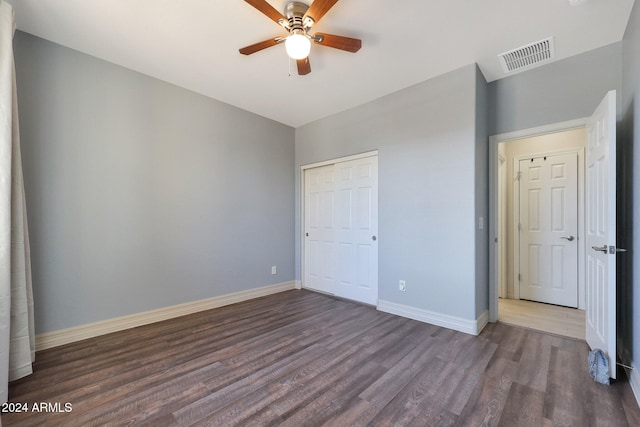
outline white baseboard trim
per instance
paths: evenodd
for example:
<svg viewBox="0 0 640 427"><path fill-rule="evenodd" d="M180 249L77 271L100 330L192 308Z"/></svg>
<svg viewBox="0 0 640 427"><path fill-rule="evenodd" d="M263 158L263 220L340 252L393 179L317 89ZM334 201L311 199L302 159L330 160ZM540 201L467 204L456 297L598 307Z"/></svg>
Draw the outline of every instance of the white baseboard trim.
<svg viewBox="0 0 640 427"><path fill-rule="evenodd" d="M223 295L143 312L55 331L45 333L37 335L35 339L36 351L42 350L106 334L199 312L285 291L296 289L296 281L282 283Z"/></svg>
<svg viewBox="0 0 640 427"><path fill-rule="evenodd" d="M295 289L299 289L298 290L302 289L302 284L301 280L296 280L294 281L295 285Z"/></svg>
<svg viewBox="0 0 640 427"><path fill-rule="evenodd" d="M629 380L629 382L637 402L638 406L640 406L640 374L636 368L633 363L631 365L632 369L630 370L625 368L625 371Z"/></svg>
<svg viewBox="0 0 640 427"><path fill-rule="evenodd" d="M377 310L400 316L451 329L473 335L478 335L488 322L489 316L488 310L482 313L480 317L476 320L470 320L421 309L392 302L383 300L379 300Z"/></svg>

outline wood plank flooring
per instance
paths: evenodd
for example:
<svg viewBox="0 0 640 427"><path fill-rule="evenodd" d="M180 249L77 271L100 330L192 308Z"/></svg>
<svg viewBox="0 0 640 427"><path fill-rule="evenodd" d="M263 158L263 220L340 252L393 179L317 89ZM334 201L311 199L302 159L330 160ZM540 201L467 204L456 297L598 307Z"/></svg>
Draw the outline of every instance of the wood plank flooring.
<svg viewBox="0 0 640 427"><path fill-rule="evenodd" d="M583 340L585 339L585 311L571 308L523 300L504 299L500 298L498 306L499 310L498 320L506 324L520 326Z"/></svg>
<svg viewBox="0 0 640 427"><path fill-rule="evenodd" d="M640 426L640 411L626 379L604 387L588 377L586 344L582 341L500 324L489 324L478 337L379 312L375 309L311 292L295 290L38 352L33 375L10 384L10 401L27 403L28 412L1 414L3 426L195 426L266 425L289 426L482 426ZM54 412L32 410L33 404L49 403L49 409L62 409ZM71 404L70 412L64 412L65 402Z"/></svg>

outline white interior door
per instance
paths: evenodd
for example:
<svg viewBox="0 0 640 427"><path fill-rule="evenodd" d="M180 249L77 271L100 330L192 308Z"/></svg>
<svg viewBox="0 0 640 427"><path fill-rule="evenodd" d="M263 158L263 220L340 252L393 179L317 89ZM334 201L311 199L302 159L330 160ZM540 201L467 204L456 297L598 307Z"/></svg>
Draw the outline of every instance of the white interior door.
<svg viewBox="0 0 640 427"><path fill-rule="evenodd" d="M520 298L530 300L577 308L578 303L578 159L577 153L546 155L519 161L520 207L520 246L519 251L520 257L519 284Z"/></svg>
<svg viewBox="0 0 640 427"><path fill-rule="evenodd" d="M311 169L305 170L305 249L304 254L305 270L305 287L327 293L334 294L335 290L334 254L335 250L335 181L334 164Z"/></svg>
<svg viewBox="0 0 640 427"><path fill-rule="evenodd" d="M606 352L609 358L610 376L616 379L616 216L616 91L610 91L602 101L587 124L586 183L586 243L587 247L586 298L586 341L592 349L599 348Z"/></svg>
<svg viewBox="0 0 640 427"><path fill-rule="evenodd" d="M368 304L377 305L378 293L378 252L377 248L378 202L377 156L370 156L305 170L305 230L304 267L305 287Z"/></svg>

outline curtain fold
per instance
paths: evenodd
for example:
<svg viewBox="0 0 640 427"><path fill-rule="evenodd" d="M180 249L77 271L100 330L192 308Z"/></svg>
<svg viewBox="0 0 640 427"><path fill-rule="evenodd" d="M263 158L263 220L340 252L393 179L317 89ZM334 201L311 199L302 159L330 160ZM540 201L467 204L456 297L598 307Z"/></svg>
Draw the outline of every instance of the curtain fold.
<svg viewBox="0 0 640 427"><path fill-rule="evenodd" d="M34 317L29 244L19 136L17 101L14 60L13 55L13 36L15 29L13 10L9 4L0 0L0 404L8 400L8 382L31 374L35 351Z"/></svg>

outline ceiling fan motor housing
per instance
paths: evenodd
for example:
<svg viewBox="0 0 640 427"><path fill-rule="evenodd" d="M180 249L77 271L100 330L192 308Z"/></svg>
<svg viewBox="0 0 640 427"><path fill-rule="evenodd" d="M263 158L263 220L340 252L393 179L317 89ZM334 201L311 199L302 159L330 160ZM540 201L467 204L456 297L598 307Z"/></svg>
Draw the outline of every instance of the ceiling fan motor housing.
<svg viewBox="0 0 640 427"><path fill-rule="evenodd" d="M293 30L305 30L305 23L303 22L303 18L309 7L307 4L300 2L294 1L288 3L285 7L284 14L289 22L289 31L293 33Z"/></svg>
<svg viewBox="0 0 640 427"><path fill-rule="evenodd" d="M310 7L306 4L301 2L294 1L288 3L285 7L284 15L289 19L296 17L302 18L308 9Z"/></svg>

